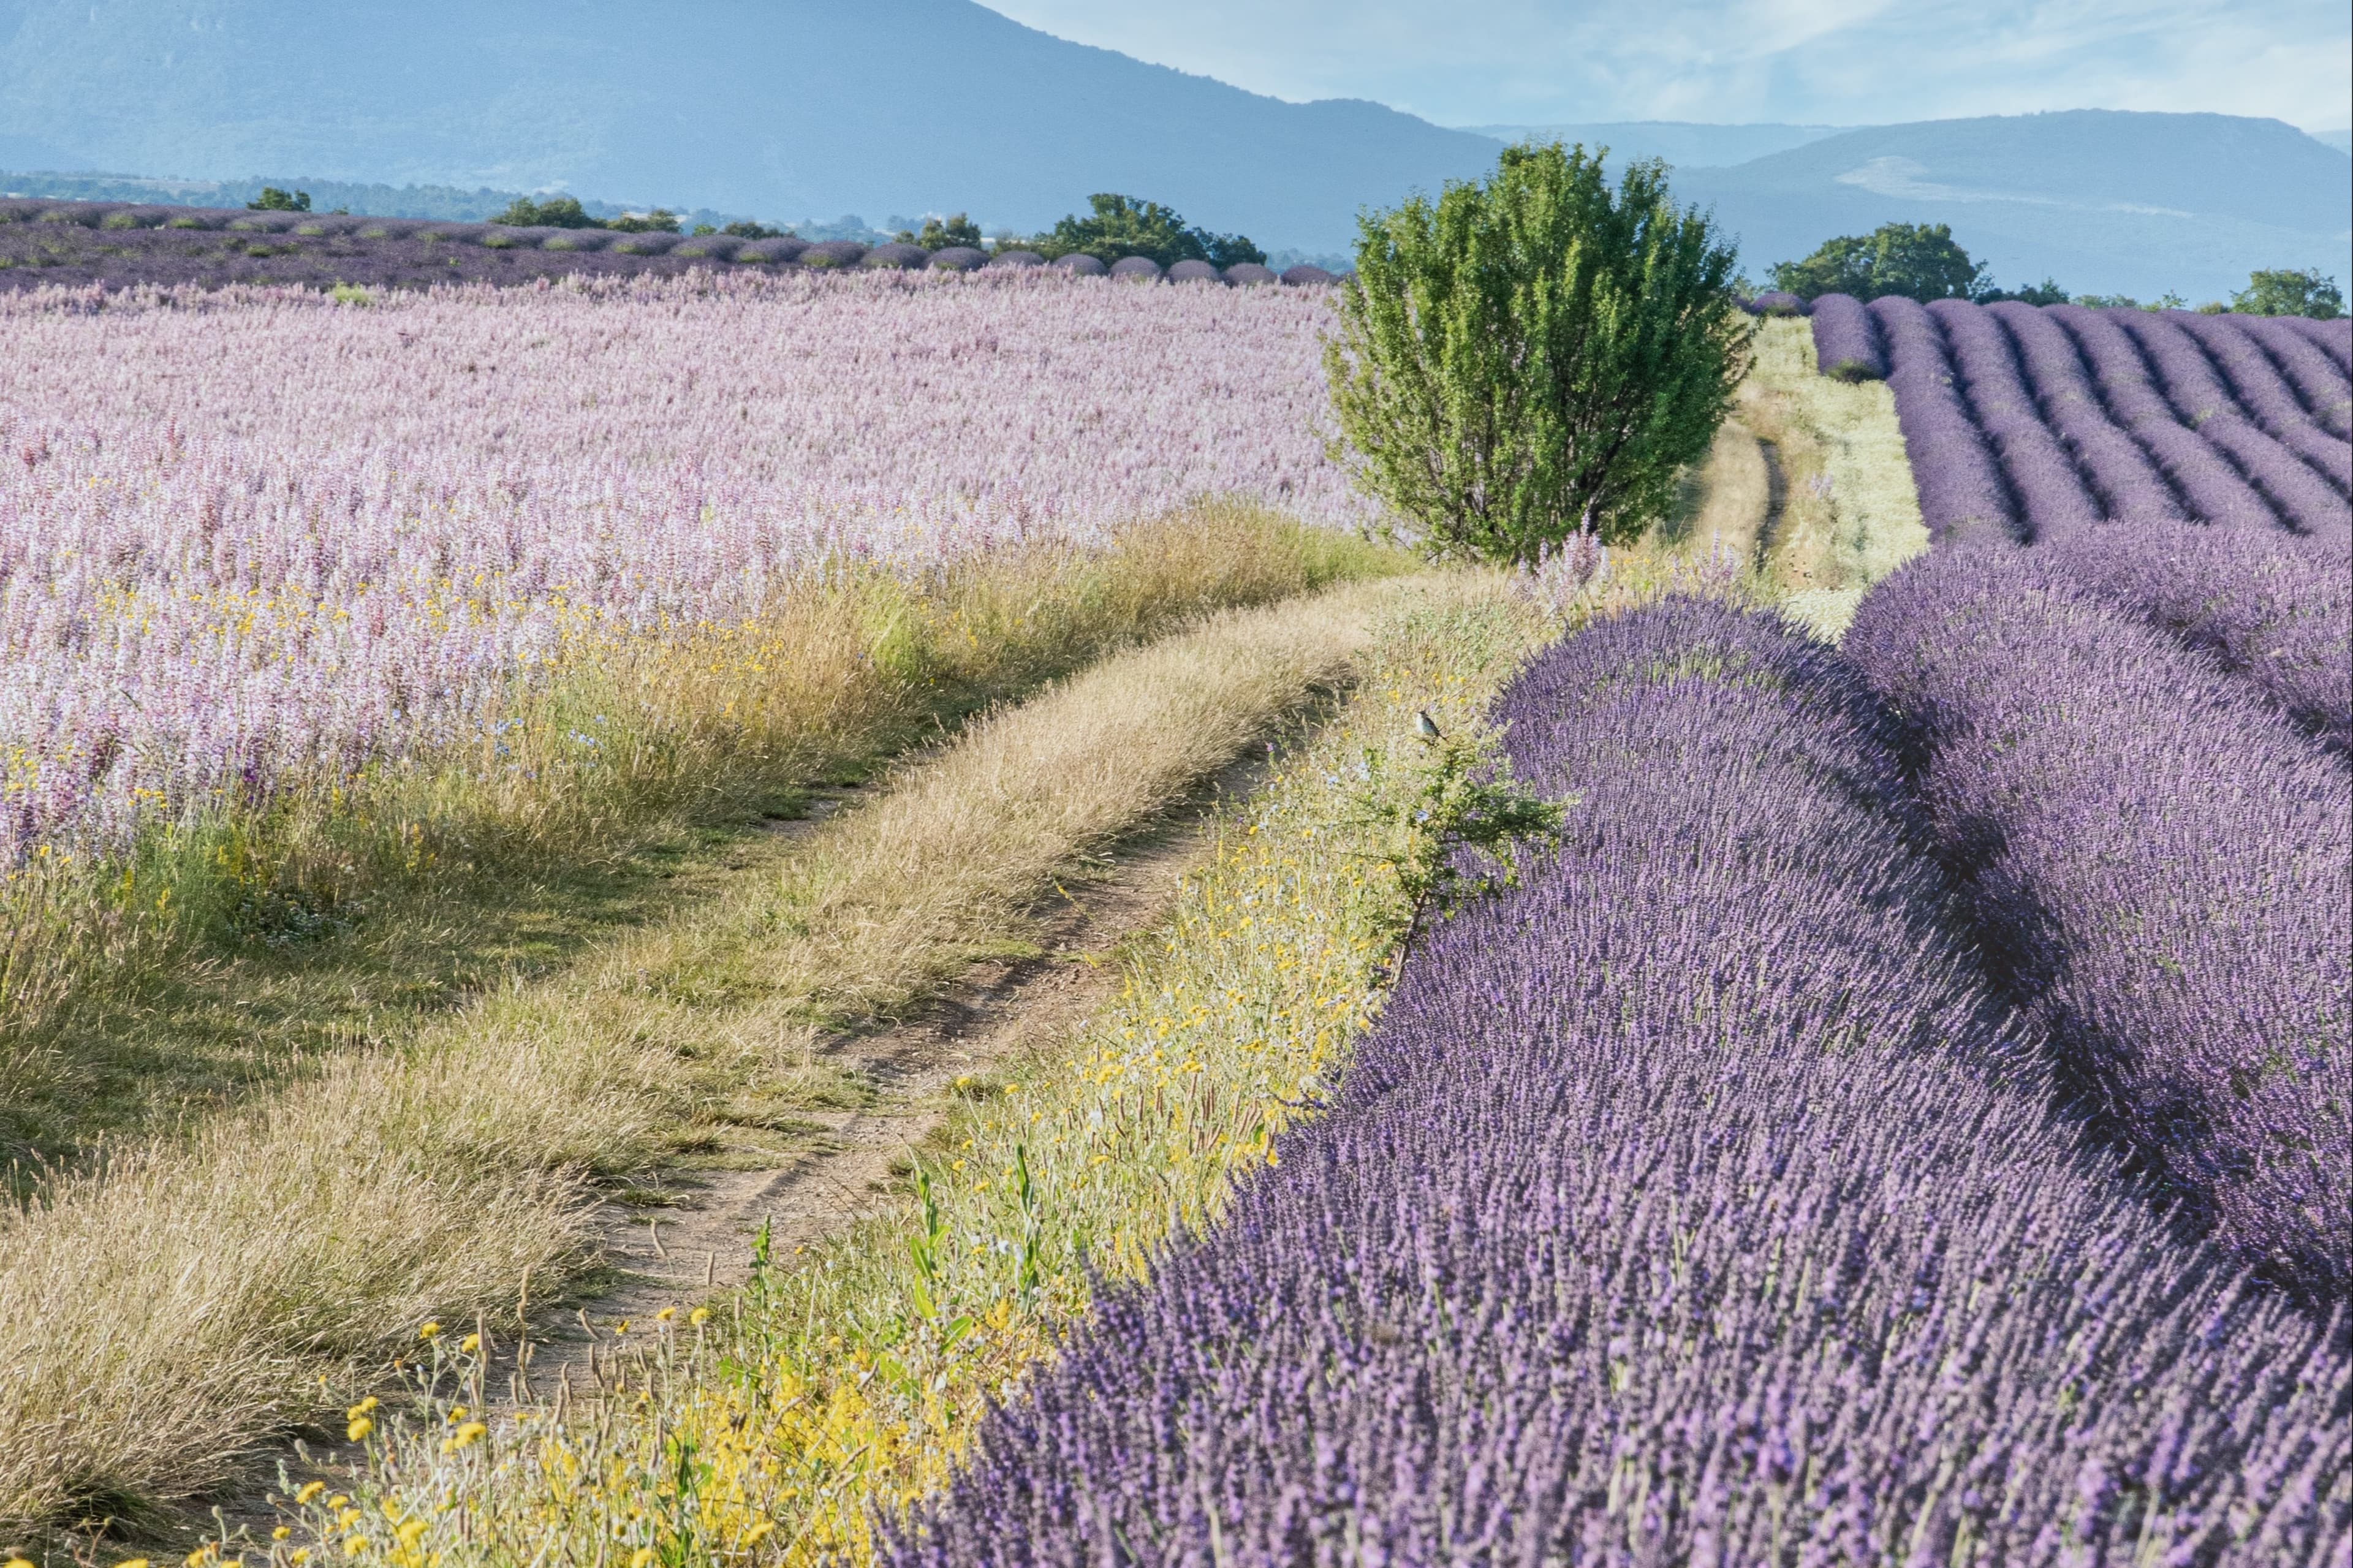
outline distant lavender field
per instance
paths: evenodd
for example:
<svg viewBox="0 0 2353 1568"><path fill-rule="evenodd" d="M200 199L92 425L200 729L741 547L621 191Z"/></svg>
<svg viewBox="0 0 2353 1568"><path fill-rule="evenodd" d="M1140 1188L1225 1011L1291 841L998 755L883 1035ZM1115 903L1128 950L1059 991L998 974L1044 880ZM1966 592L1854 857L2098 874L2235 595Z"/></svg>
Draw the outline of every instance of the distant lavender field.
<svg viewBox="0 0 2353 1568"><path fill-rule="evenodd" d="M1880 299L1867 305L1834 294L1816 301L1812 321L1819 364L1848 380L1884 375L1894 393L1926 522L1940 539L1989 535L2040 543L2116 519L2271 525L2339 542L2353 536L2353 386L2347 371L2348 322L2094 309Z"/></svg>
<svg viewBox="0 0 2353 1568"><path fill-rule="evenodd" d="M598 279L539 289L451 288L350 307L302 289L0 294L0 866L48 841L120 842L147 819L290 773L345 768L462 732L482 700L569 636L658 636L675 625L740 623L797 572L849 556L911 571L1017 539L1103 540L1111 527L1213 494L1257 499L1317 522L1353 526L1370 515L1321 448L1323 290L1130 287L1036 268L1019 272Z"/></svg>
<svg viewBox="0 0 2353 1568"><path fill-rule="evenodd" d="M1016 268L1042 265L1037 255L1015 251L997 256L958 246L934 252L909 245L623 232L601 229L527 228L480 223L116 204L0 200L0 289L295 285L323 289L343 285L378 290L457 282L525 284L567 277L675 276L698 268L720 271L889 270ZM1166 275L1173 281L1273 284L1276 273L1246 263L1219 272L1202 262L1181 262ZM1146 258L1130 258L1116 264L1119 276L1157 280L1163 269ZM1285 285L1329 283L1334 275L1303 265L1280 275ZM1090 257L1065 260L1067 268L1099 276L1108 269Z"/></svg>

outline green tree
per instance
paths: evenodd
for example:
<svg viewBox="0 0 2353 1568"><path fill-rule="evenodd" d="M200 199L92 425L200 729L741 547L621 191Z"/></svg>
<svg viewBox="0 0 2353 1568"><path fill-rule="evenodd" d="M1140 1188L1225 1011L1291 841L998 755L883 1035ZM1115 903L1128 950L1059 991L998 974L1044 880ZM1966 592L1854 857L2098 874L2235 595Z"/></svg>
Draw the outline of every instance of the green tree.
<svg viewBox="0 0 2353 1568"><path fill-rule="evenodd" d="M259 211L306 212L311 211L311 198L307 192L284 190L272 186L265 186L258 198L246 204L248 210Z"/></svg>
<svg viewBox="0 0 2353 1568"><path fill-rule="evenodd" d="M1419 525L1430 552L1526 563L1588 525L1606 542L1632 537L1668 506L1680 470L1704 457L1748 363L1751 328L1734 294L1736 253L1707 216L1672 205L1662 161L1631 163L1613 193L1598 153L1544 142L1509 148L1486 183L1450 182L1435 203L1419 195L1395 210L1360 216L1356 272L1338 294L1339 329L1324 353L1341 436L1332 447L1360 484Z"/></svg>
<svg viewBox="0 0 2353 1568"><path fill-rule="evenodd" d="M657 207L647 213L628 213L601 226L617 231L635 233L657 232L676 233L681 229L681 219L667 208Z"/></svg>
<svg viewBox="0 0 2353 1568"><path fill-rule="evenodd" d="M748 239L763 239L783 237L791 233L789 229L771 227L752 220L736 220L724 225L718 232L728 236Z"/></svg>
<svg viewBox="0 0 2353 1568"><path fill-rule="evenodd" d="M1184 259L1203 259L1221 268L1246 261L1264 262L1264 252L1241 235L1219 235L1187 224L1180 215L1161 204L1123 195L1097 194L1090 196L1091 216L1067 216L1051 231L1030 241L1031 247L1050 258L1082 252L1110 263L1132 255L1149 258L1165 268Z"/></svg>
<svg viewBox="0 0 2353 1568"><path fill-rule="evenodd" d="M502 212L490 220L493 224L515 226L549 226L571 229L584 229L604 226L599 221L587 214L577 198L561 195L538 203L526 196L519 196Z"/></svg>
<svg viewBox="0 0 2353 1568"><path fill-rule="evenodd" d="M1975 262L1952 237L1949 226L1888 223L1868 236L1838 237L1828 241L1802 261L1779 263L1770 269L1776 287L1810 300L1830 293L1845 293L1864 300L1894 294L1920 300L1972 298L1989 287L1984 266Z"/></svg>
<svg viewBox="0 0 2353 1568"><path fill-rule="evenodd" d="M1981 303L2013 300L2037 306L2043 306L2068 303L2071 298L2067 291L2047 276L2042 282L2013 290L1987 287L1977 291L1970 297Z"/></svg>
<svg viewBox="0 0 2353 1568"><path fill-rule="evenodd" d="M2232 295L2231 309L2235 312L2269 316L2302 316L2327 320L2344 314L2345 300L2335 280L2313 269L2256 269L2251 275L2248 288Z"/></svg>
<svg viewBox="0 0 2353 1568"><path fill-rule="evenodd" d="M977 248L981 247L983 237L977 226L970 221L966 214L958 213L944 221L936 216L927 216L919 234L904 237L926 249L934 251L953 247Z"/></svg>

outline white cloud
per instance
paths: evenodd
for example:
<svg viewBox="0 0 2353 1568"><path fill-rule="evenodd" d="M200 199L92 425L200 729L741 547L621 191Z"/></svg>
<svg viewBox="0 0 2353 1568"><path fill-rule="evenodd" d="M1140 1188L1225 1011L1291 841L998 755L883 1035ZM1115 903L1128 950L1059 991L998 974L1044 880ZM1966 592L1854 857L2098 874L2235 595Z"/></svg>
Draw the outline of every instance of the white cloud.
<svg viewBox="0 0 2353 1568"><path fill-rule="evenodd" d="M1033 26L1288 99L1366 96L1450 123L1671 119L1864 123L2081 107L2198 110L2268 116L2317 128L2353 122L2353 16L2342 0L1665 0L1637 5L1564 0L990 0L996 9Z"/></svg>

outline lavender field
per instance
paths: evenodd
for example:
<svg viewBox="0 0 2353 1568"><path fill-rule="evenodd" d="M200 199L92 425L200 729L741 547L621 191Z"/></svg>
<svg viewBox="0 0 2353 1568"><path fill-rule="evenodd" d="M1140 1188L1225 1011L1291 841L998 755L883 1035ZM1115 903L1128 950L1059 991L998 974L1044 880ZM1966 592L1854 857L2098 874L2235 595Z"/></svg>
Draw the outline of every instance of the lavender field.
<svg viewBox="0 0 2353 1568"><path fill-rule="evenodd" d="M1926 522L1939 538L1993 533L2038 542L2104 521L2177 521L2276 526L2341 545L2353 537L2353 384L2347 371L2348 322L1942 300L1927 306L1896 296L1862 304L1842 295L1818 300L1812 321L1819 362L1828 374L1886 379L1894 390Z"/></svg>
<svg viewBox="0 0 2353 1568"><path fill-rule="evenodd" d="M446 289L353 308L298 289L111 299L100 310L51 292L0 299L0 863L49 844L120 845L155 816L478 734L487 705L509 683L583 644L740 625L795 576L849 561L910 574L1014 541L1103 542L1113 527L1207 497L1242 497L1338 527L1370 517L1321 447L1314 291L1139 289L1038 274L580 280L553 288Z"/></svg>
<svg viewBox="0 0 2353 1568"><path fill-rule="evenodd" d="M901 242L871 246L854 241L543 227L405 218L89 203L0 200L0 292L47 288L96 289L103 292L142 287L298 286L313 289L417 289L454 283L530 285L570 278L676 277L692 271L790 273L843 270L1019 269L1046 264L1036 253L949 247L934 252ZM1332 282L1332 275L1311 266L1296 266L1280 275L1250 262L1219 269L1200 261L1179 261L1165 274L1170 281L1297 285ZM1147 258L1129 257L1110 267L1092 256L1075 255L1053 264L1082 275L1157 280L1164 270Z"/></svg>
<svg viewBox="0 0 2353 1568"><path fill-rule="evenodd" d="M2225 1255L2176 1238L2052 1105L2036 1026L2018 1026L1946 921L1951 892L1922 837L1895 728L1856 666L1766 617L1688 600L1637 612L1568 639L1525 673L1499 705L1519 778L1573 805L1561 849L1533 863L1525 888L1470 906L1419 947L1325 1116L1294 1134L1215 1231L1173 1247L1147 1284L1112 1289L1067 1354L985 1426L973 1468L915 1514L887 1554L895 1564L1324 1562L2329 1563L2348 1544L2348 1359L2339 1330L2245 1287Z"/></svg>

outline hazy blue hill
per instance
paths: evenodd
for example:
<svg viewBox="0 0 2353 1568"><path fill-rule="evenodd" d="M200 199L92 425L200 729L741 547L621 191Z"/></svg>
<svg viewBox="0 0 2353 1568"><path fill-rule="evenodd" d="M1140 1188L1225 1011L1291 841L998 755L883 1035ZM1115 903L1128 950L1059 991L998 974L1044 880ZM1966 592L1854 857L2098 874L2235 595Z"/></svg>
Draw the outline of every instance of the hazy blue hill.
<svg viewBox="0 0 2353 1568"><path fill-rule="evenodd" d="M2151 296L2173 289L2195 300L2226 295L2255 267L2316 266L2345 281L2353 247L2353 190L2343 154L2282 121L2210 115L2084 110L1858 129L1728 168L1687 170L1676 179L1679 195L1709 204L1740 237L1750 271L1805 254L1831 235L1865 232L1886 220L1951 223L1957 238L2012 285L2052 276L2073 290Z"/></svg>
<svg viewBox="0 0 2353 1568"><path fill-rule="evenodd" d="M1609 149L1613 168L1621 160L1657 157L1678 168L1715 167L1736 164L1839 134L1843 127L1777 123L1716 124L1672 121L1623 121L1534 125L1482 125L1461 128L1509 142L1535 137Z"/></svg>
<svg viewBox="0 0 2353 1568"><path fill-rule="evenodd" d="M322 5L298 0L0 0L0 167L122 170L219 180L274 171L353 181L530 190L560 185L587 195L786 217L959 209L987 224L1041 226L1100 189L1133 192L1171 203L1196 221L1278 245L1335 248L1350 239L1355 209L1491 164L1494 143L1363 101L1284 102L1035 32L967 0L424 0Z"/></svg>
<svg viewBox="0 0 2353 1568"><path fill-rule="evenodd" d="M2340 129L2313 132L2315 139L2353 157L2353 130Z"/></svg>

